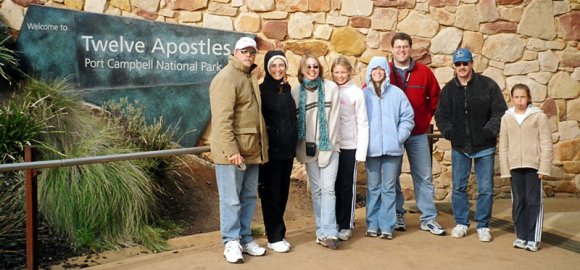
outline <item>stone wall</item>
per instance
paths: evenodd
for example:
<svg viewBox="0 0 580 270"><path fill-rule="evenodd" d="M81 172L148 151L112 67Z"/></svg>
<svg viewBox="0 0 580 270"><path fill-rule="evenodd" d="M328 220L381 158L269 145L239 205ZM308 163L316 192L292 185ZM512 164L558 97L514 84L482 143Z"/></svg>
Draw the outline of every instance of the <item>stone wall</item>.
<svg viewBox="0 0 580 270"><path fill-rule="evenodd" d="M494 79L503 90L505 98L509 102L509 90L515 83L525 83L531 87L534 104L542 107L550 118L553 133L554 151L553 177L543 182L546 196L568 197L580 195L580 132L577 125L580 119L580 0L551 1L547 0L0 0L0 13L12 29L19 31L27 6L33 3L58 7L179 24L245 32L257 34L260 51L256 62L261 64L265 50L283 49L289 57L291 82L295 84L299 59L306 51L315 54L326 67L338 54L347 55L356 68L354 79L360 85L367 63L373 55L390 55L390 39L395 31L405 31L413 36L414 58L430 66L442 85L453 77L452 52L459 47L466 47L475 53L475 70ZM450 143L444 139L435 144L433 165L437 200L450 199L451 174ZM401 179L407 199L413 199L412 183L406 161ZM509 196L509 181L495 176L496 196ZM296 177L305 178L304 172L296 172ZM472 183L469 188L473 197L475 187Z"/></svg>

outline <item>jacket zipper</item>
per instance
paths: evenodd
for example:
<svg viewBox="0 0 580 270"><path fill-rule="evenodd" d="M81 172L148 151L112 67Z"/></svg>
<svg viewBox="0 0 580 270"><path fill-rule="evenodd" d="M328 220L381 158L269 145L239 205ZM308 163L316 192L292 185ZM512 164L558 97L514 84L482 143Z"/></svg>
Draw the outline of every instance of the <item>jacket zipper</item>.
<svg viewBox="0 0 580 270"><path fill-rule="evenodd" d="M466 132L466 139L470 138L471 130L471 120L469 116L469 112L468 107L469 109L468 94L468 87L466 86L464 86L464 102L465 116L467 121ZM472 143L473 142L470 142L470 146Z"/></svg>

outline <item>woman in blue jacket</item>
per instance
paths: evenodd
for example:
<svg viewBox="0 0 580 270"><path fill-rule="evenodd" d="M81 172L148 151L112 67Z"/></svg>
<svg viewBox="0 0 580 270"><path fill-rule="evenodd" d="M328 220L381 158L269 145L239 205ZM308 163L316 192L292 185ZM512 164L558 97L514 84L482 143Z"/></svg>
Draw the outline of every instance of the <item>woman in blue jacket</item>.
<svg viewBox="0 0 580 270"><path fill-rule="evenodd" d="M392 239L392 234L396 220L395 199L395 185L404 152L404 143L409 136L414 126L414 115L413 110L405 94L398 87L391 85L389 80L390 70L387 58L374 56L367 67L366 80L367 87L363 88L367 109L369 128L369 142L366 165L367 171L367 184L366 215L367 229L366 236L373 237L379 236L383 239Z"/></svg>

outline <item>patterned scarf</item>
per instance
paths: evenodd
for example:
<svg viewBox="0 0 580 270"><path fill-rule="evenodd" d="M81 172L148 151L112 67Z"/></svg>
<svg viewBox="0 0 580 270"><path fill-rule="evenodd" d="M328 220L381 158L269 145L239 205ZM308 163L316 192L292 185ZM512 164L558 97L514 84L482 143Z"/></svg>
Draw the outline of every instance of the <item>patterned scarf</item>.
<svg viewBox="0 0 580 270"><path fill-rule="evenodd" d="M305 87L311 89L318 89L318 102L317 106L318 110L319 128L318 132L319 136L319 149L323 151L331 150L331 144L329 140L328 127L325 110L325 92L323 80L319 77L312 81L304 78L300 88L299 114L298 125L298 140L305 140L306 134L306 91Z"/></svg>

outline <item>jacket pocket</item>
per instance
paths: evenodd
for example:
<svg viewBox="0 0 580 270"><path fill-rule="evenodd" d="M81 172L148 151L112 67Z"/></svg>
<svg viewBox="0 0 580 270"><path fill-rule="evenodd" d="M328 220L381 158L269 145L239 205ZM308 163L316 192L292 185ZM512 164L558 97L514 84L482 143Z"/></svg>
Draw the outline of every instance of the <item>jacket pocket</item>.
<svg viewBox="0 0 580 270"><path fill-rule="evenodd" d="M250 156L256 154L260 148L258 136L258 132L256 128L240 128L234 131L239 151L242 156Z"/></svg>
<svg viewBox="0 0 580 270"><path fill-rule="evenodd" d="M473 140L473 145L475 146L479 146L484 145L489 142L493 140L496 138L492 131L484 127L474 127L472 136Z"/></svg>

